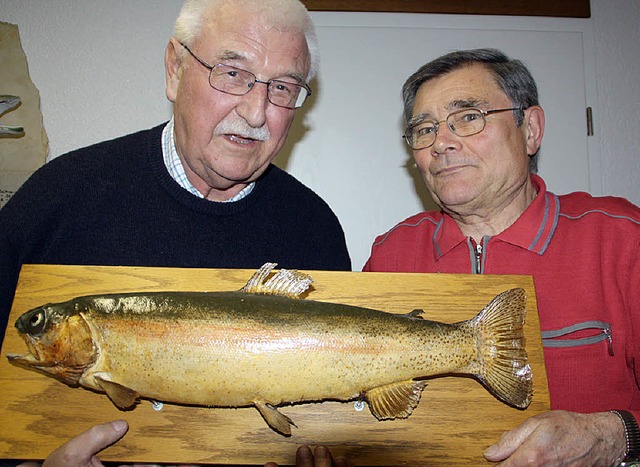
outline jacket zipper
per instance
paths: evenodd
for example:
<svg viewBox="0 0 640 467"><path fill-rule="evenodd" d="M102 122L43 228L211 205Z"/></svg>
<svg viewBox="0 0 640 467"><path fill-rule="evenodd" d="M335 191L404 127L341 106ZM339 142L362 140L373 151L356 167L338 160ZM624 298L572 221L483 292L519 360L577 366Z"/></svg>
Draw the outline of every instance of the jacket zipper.
<svg viewBox="0 0 640 467"><path fill-rule="evenodd" d="M482 257L483 249L482 244L478 243L475 248L475 256L476 260L475 265L475 270L476 274L481 274Z"/></svg>
<svg viewBox="0 0 640 467"><path fill-rule="evenodd" d="M548 348L553 347L572 347L593 344L606 340L608 345L608 351L610 356L614 356L614 352L612 342L612 333L609 323L598 321L588 321L579 323L556 330L546 331L541 332L542 338L543 346ZM560 337L569 335L578 331L590 329L597 330L596 334L592 336L575 339L560 339Z"/></svg>

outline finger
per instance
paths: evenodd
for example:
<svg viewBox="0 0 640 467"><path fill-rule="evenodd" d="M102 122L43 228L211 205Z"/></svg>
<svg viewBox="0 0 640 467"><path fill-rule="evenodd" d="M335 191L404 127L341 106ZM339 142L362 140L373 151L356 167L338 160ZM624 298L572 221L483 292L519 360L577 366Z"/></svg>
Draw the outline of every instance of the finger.
<svg viewBox="0 0 640 467"><path fill-rule="evenodd" d="M351 459L346 457L336 457L338 458L333 458L333 466L336 467L355 467L355 465Z"/></svg>
<svg viewBox="0 0 640 467"><path fill-rule="evenodd" d="M486 459L493 462L502 461L511 455L524 441L529 435L534 424L525 422L512 430L505 432L497 442L485 450L483 454Z"/></svg>
<svg viewBox="0 0 640 467"><path fill-rule="evenodd" d="M332 467L333 465L332 457L329 451L326 447L322 446L317 446L314 450L314 457L313 455L314 460L313 467Z"/></svg>
<svg viewBox="0 0 640 467"><path fill-rule="evenodd" d="M296 467L314 467L314 457L311 450L309 446L303 445L298 448L296 452Z"/></svg>
<svg viewBox="0 0 640 467"><path fill-rule="evenodd" d="M128 424L123 420L115 421L95 426L77 436L66 443L52 453L46 460L42 467L59 467L72 465L83 466L87 466L102 465L95 456L101 451L121 438L125 435L128 429Z"/></svg>

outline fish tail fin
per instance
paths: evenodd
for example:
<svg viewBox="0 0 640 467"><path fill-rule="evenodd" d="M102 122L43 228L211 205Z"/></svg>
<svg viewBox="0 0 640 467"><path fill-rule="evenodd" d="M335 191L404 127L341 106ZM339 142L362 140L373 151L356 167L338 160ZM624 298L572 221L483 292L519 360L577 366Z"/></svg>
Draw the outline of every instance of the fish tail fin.
<svg viewBox="0 0 640 467"><path fill-rule="evenodd" d="M526 311L526 292L520 288L515 288L504 292L498 295L474 318L469 323L476 331L476 343L478 350L478 359L479 367L474 372L477 376L497 398L513 406L524 409L530 404L533 392L532 374L525 347L524 326Z"/></svg>

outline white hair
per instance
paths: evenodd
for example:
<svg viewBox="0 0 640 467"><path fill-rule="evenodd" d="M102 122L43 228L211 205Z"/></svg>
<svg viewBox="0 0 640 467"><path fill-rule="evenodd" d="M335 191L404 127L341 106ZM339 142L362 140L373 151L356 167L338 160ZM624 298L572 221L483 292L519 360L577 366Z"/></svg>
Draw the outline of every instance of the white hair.
<svg viewBox="0 0 640 467"><path fill-rule="evenodd" d="M174 37L188 46L192 46L195 40L202 30L203 24L207 17L222 9L226 5L231 5L235 7L244 6L255 13L262 21L272 27L286 31L300 31L305 37L310 57L310 67L307 77L307 81L311 80L317 74L319 66L319 51L317 38L312 20L305 6L298 0L185 0L175 24Z"/></svg>

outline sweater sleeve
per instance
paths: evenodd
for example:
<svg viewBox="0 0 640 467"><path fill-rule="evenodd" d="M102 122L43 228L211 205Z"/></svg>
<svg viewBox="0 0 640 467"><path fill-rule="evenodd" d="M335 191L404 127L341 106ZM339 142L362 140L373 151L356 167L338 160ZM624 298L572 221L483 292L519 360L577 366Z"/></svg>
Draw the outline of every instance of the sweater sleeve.
<svg viewBox="0 0 640 467"><path fill-rule="evenodd" d="M24 224L20 220L20 212L19 208L14 209L14 206L18 204L19 195L17 193L0 211L0 225L4 227L0 231L0 343L4 340L5 329L6 330L21 266L18 250L16 242L21 240L29 233L25 232L17 232L18 237L23 236L20 238L15 238L15 227Z"/></svg>
<svg viewBox="0 0 640 467"><path fill-rule="evenodd" d="M15 253L13 252L7 239L3 232L0 232L0 343L3 341L6 328L7 328L9 316L14 295L20 266L19 265ZM3 224L2 217L0 215L0 224Z"/></svg>

